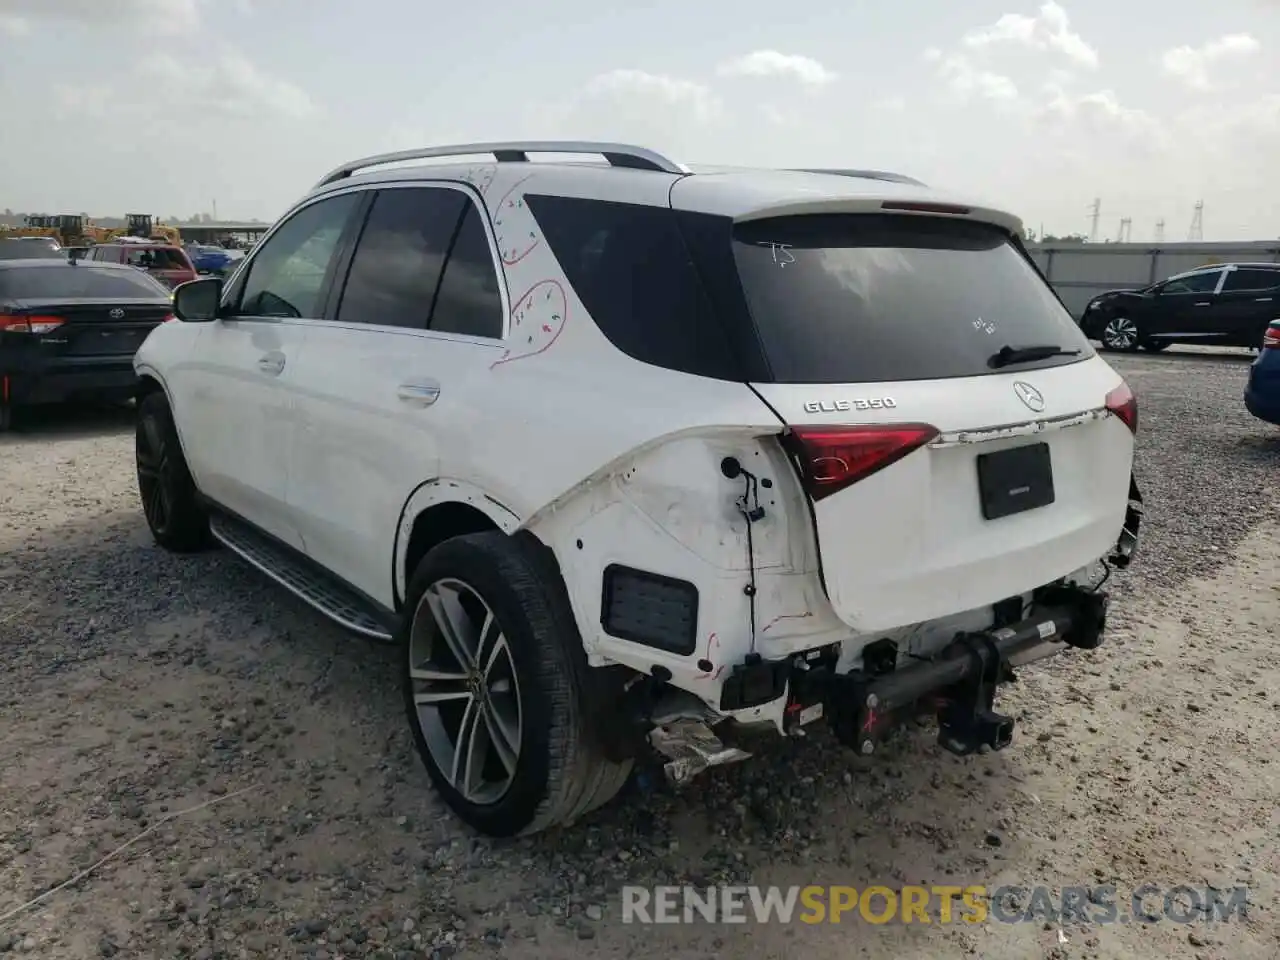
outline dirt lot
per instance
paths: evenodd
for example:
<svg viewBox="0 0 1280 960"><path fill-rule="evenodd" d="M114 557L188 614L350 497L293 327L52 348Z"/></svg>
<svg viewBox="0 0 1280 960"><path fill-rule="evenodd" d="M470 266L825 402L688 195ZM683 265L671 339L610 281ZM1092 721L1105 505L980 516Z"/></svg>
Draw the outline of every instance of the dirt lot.
<svg viewBox="0 0 1280 960"><path fill-rule="evenodd" d="M1240 402L1244 358L1179 352L1117 361L1143 404L1139 471L1149 510L1140 565L1111 579L1116 598L1108 646L1026 673L1001 701L1021 722L1012 748L963 761L936 751L930 730L909 731L883 756L860 758L819 737L712 774L678 795L644 783L570 832L501 844L468 836L432 797L402 720L390 651L350 639L222 552L187 560L166 555L151 545L134 494L129 420L119 415L55 414L0 442L0 918L151 828L150 832L84 879L0 923L0 953L59 958L414 957L769 957L1198 958L1273 958L1280 954L1280 805L1280 668L1275 652L1280 613L1280 548L1275 510L1280 433L1248 418ZM1122 914L1138 886L1251 887L1248 921L1092 925L1037 917L1020 924L687 925L642 928L620 923L620 886L681 882L791 884L1115 885ZM210 799L217 805L164 819Z"/></svg>

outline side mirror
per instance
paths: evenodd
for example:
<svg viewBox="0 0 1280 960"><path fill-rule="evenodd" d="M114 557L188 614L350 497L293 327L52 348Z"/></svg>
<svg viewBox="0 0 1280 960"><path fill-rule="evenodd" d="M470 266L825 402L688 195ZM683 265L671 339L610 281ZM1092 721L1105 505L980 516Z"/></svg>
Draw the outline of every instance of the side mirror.
<svg viewBox="0 0 1280 960"><path fill-rule="evenodd" d="M175 288L173 296L174 314L180 320L186 322L209 322L217 319L222 294L223 282L219 277L208 277L182 283Z"/></svg>

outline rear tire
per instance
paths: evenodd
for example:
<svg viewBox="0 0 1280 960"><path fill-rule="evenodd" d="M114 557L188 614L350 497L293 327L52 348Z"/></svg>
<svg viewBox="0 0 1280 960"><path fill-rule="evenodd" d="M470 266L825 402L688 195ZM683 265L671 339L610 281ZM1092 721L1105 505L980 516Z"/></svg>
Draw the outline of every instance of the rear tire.
<svg viewBox="0 0 1280 960"><path fill-rule="evenodd" d="M535 540L494 531L453 538L432 549L416 568L406 592L402 661L406 711L417 750L438 793L455 814L478 832L496 837L528 835L571 822L612 799L623 786L633 763L609 761L593 729L603 690L587 661L563 584Z"/></svg>
<svg viewBox="0 0 1280 960"><path fill-rule="evenodd" d="M147 522L156 543L168 550L179 553L197 552L212 547L207 515L200 505L197 491L184 457L166 396L157 390L139 401L135 441L135 451L139 492Z"/></svg>

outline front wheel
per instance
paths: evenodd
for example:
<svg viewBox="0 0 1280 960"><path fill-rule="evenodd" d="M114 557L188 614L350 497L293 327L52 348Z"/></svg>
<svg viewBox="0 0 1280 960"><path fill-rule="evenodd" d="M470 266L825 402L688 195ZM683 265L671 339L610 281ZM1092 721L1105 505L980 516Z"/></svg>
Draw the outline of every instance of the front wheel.
<svg viewBox="0 0 1280 960"><path fill-rule="evenodd" d="M196 488L184 458L166 396L157 390L139 402L135 439L137 481L145 517L154 539L160 546L178 553L195 552L211 545L207 515L199 504Z"/></svg>
<svg viewBox="0 0 1280 960"><path fill-rule="evenodd" d="M404 688L406 707L416 747L438 792L456 815L479 832L500 838L531 833L568 823L607 801L621 788L632 763L608 760L592 729L592 717L601 705L595 678L587 662L562 582L537 553L545 547L495 531L453 538L431 550L416 569L406 593Z"/></svg>
<svg viewBox="0 0 1280 960"><path fill-rule="evenodd" d="M1129 318L1120 316L1112 318L1106 322L1100 336L1100 341L1107 350L1127 352L1137 351L1141 337L1137 325Z"/></svg>

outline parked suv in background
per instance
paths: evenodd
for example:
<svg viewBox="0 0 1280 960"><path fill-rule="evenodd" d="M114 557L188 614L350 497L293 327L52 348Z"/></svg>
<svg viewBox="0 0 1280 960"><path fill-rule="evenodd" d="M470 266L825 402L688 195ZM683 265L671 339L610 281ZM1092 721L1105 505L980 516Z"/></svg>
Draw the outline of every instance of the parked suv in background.
<svg viewBox="0 0 1280 960"><path fill-rule="evenodd" d="M196 278L198 274L190 260L182 249L172 245L136 243L101 244L91 247L83 259L90 262L102 262L126 264L145 271L167 286L172 287Z"/></svg>
<svg viewBox="0 0 1280 960"><path fill-rule="evenodd" d="M1138 408L1124 381L1093 350L1022 248L1019 219L994 209L943 199L909 178L855 171L693 171L647 149L616 144L513 143L434 148L362 159L335 170L275 225L229 282L204 278L175 291L176 322L157 329L139 351L138 484L156 542L181 552L219 541L354 633L400 641L406 710L427 771L450 807L477 830L503 836L570 822L616 794L637 759L657 754L674 780L747 754L753 730L793 736L824 717L841 740L865 754L908 712L937 710L942 746L961 754L1009 743L1013 721L992 711L992 689L1021 663L1102 640L1106 560L1128 563L1142 507L1131 472ZM536 153L597 154L605 163L532 162ZM380 171L390 162L453 161Z"/></svg>
<svg viewBox="0 0 1280 960"><path fill-rule="evenodd" d="M1111 291L1094 298L1086 307L1081 324L1086 335L1110 350L1133 351L1142 348L1158 352L1173 343L1258 347L1271 321L1280 317L1280 262L1213 265L1182 273L1142 289Z"/></svg>

